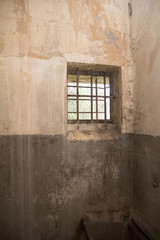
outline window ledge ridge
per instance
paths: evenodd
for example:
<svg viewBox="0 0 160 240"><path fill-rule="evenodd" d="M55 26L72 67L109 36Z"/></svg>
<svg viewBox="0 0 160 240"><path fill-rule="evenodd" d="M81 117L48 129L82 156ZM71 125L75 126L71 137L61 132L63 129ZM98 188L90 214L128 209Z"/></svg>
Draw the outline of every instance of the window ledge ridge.
<svg viewBox="0 0 160 240"><path fill-rule="evenodd" d="M117 140L119 139L121 135L119 131L117 130L113 130L113 131L106 129L104 130L86 130L88 131L80 130L72 130L67 132L67 139L70 141L86 141L95 140L93 141L102 140Z"/></svg>

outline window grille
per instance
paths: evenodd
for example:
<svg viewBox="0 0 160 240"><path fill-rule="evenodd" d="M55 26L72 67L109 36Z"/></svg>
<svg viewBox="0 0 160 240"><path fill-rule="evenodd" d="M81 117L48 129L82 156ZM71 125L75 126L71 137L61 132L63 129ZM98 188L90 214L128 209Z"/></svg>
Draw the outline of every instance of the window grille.
<svg viewBox="0 0 160 240"><path fill-rule="evenodd" d="M112 90L111 86L112 84L112 80L111 75L107 72L101 71L103 72L93 71L81 71L77 68L76 70L67 70L67 88L68 94L67 92L68 108L68 123L90 122L97 123L106 123L112 121Z"/></svg>

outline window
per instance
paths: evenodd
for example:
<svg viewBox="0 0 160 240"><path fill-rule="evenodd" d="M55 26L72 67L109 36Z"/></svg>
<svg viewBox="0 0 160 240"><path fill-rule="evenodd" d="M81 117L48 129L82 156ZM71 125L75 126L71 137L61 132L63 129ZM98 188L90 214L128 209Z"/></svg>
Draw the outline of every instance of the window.
<svg viewBox="0 0 160 240"><path fill-rule="evenodd" d="M108 72L104 71L99 71L87 70L83 71L78 69L68 69L67 76L67 88L68 94L67 92L68 108L68 123L72 123L87 122L99 123L112 122L112 97L113 99L112 92L112 80L111 76Z"/></svg>

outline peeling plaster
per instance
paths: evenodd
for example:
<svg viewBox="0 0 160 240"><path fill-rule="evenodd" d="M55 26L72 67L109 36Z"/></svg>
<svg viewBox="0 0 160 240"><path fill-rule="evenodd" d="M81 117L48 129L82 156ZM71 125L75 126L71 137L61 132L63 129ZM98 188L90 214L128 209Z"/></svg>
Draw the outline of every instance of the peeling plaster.
<svg viewBox="0 0 160 240"><path fill-rule="evenodd" d="M117 38L111 30L109 30L108 34L106 31L105 34L106 38L107 36L108 41L105 43L111 44L109 45L114 45L118 50L119 48L119 47L117 43L118 39L119 41L118 36Z"/></svg>
<svg viewBox="0 0 160 240"><path fill-rule="evenodd" d="M4 116L0 116L0 126L8 126L8 123L3 120L9 118L10 128L2 127L1 134L22 133L50 133L54 134L59 133L64 133L64 129L67 129L65 110L66 95L64 95L66 87L66 67L67 61L96 64L115 65L125 68L123 80L127 89L129 87L128 76L128 48L127 27L125 30L126 17L122 13L125 3L121 0L123 8L119 9L116 0L113 5L109 0L94 1L94 3L88 0L77 1L71 0L50 0L46 1L40 0L37 5L37 0L28 1L11 0L7 6L7 1L2 4L0 19L4 23L0 25L0 53L1 59L6 68L0 72L8 71L8 76L2 81L0 86L3 90L5 80L8 82L7 88L3 94L5 99L10 99L8 104L6 104L6 110ZM63 94L59 96L64 104L60 104L59 111L52 117L55 108L54 103L58 100L48 92L48 88L52 89L52 81L48 81L48 85L43 83L44 87L43 94L44 103L43 105L37 89L45 71L50 68L50 64L55 57L63 59L64 63L62 70L63 74L63 80L60 73L52 73L53 81L57 80L64 83L61 86ZM106 12L110 6L113 18ZM53 62L57 69L60 67L58 62ZM45 99L48 99L47 107L45 107ZM116 21L113 25L114 19L121 19L121 21ZM45 116L50 116L48 123ZM51 112L46 114L46 109ZM21 100L18 104L19 95ZM3 102L0 108L3 108ZM124 101L127 106L127 101Z"/></svg>

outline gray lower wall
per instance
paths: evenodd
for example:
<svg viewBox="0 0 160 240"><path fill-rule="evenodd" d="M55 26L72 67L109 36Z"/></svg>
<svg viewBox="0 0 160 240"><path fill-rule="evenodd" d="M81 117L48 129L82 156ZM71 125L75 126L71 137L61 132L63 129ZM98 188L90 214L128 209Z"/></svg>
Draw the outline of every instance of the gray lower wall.
<svg viewBox="0 0 160 240"><path fill-rule="evenodd" d="M133 159L133 207L144 221L149 225L152 232L156 239L159 240L160 238L160 180L160 137L154 137L146 135L133 135L134 142L135 155Z"/></svg>
<svg viewBox="0 0 160 240"><path fill-rule="evenodd" d="M160 137L154 137L143 135L124 134L119 140L86 141L74 142L68 141L65 136L60 135L54 136L41 136L37 135L15 136L0 136L0 239L7 240L38 240L43 239L48 240L52 239L62 240L81 239L80 220L83 213L95 211L116 211L120 210L125 211L131 207L153 228L158 239L160 239L160 232L159 228L160 216L160 189L159 185L160 177Z"/></svg>
<svg viewBox="0 0 160 240"><path fill-rule="evenodd" d="M112 211L120 210L125 211L131 207L132 187L132 150L128 150L128 146L132 147L132 140L130 135L123 135L120 140L112 140L72 142L68 141L65 136L51 136L28 135L24 136L0 136L0 143L0 227L0 239L7 240L28 240L32 239L37 240L44 239L46 240L55 239L62 240L81 239L80 228L80 221L82 214L88 211Z"/></svg>

